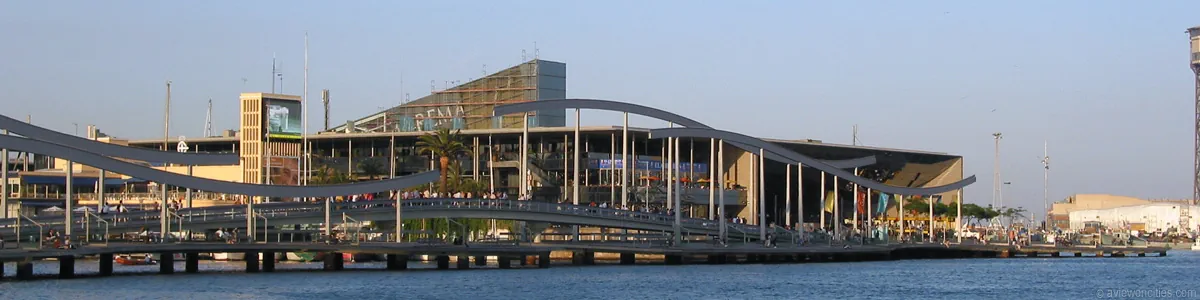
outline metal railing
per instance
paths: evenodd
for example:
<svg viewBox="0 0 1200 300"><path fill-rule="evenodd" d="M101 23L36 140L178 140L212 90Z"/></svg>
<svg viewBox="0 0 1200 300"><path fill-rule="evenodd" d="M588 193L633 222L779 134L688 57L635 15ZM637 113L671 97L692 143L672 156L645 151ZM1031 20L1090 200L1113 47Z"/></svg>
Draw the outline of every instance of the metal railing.
<svg viewBox="0 0 1200 300"><path fill-rule="evenodd" d="M30 239L37 242L37 249L39 250L43 249L43 241L42 237L44 233L44 226L40 223L29 218L23 215L19 215L17 222L16 232L18 239L17 243L20 244L20 239L21 219L24 219L35 225L39 228L37 237Z"/></svg>
<svg viewBox="0 0 1200 300"><path fill-rule="evenodd" d="M263 242L265 243L268 241L269 231L269 222L268 218L260 213L256 213L252 212L255 218L263 220L263 234L264 238ZM252 243L257 243L257 232L255 235L250 237Z"/></svg>
<svg viewBox="0 0 1200 300"><path fill-rule="evenodd" d="M412 199L400 201L402 206L410 211L458 209L535 212L639 223L667 227L673 225L674 219L673 215L567 204L511 200L443 198L439 199ZM181 209L168 215L175 218L181 231L185 217L192 223L227 222L233 220L244 220L246 216L245 206L235 205ZM323 203L297 202L265 203L255 205L254 213L256 218L297 218L312 217L324 214ZM157 222L159 211L142 211L127 213L115 213L91 216L117 224L117 220L126 220L117 227L123 228L127 227L150 226ZM394 210L394 201L365 201L332 203L331 210L342 211L347 220L353 220L345 213L375 213ZM681 224L689 235L702 235L715 236L719 229L719 221L703 219L683 218ZM727 228L742 235L743 240L755 239L759 227L740 224L727 224ZM54 217L49 224L62 224L62 217ZM782 237L777 228L776 235ZM782 234L795 234L790 231Z"/></svg>
<svg viewBox="0 0 1200 300"><path fill-rule="evenodd" d="M361 230L363 226L363 223L349 216L343 212L342 215L342 222L341 226L343 227L347 224L354 224L354 228L355 232L353 236L352 245L359 245L359 237L361 234Z"/></svg>
<svg viewBox="0 0 1200 300"><path fill-rule="evenodd" d="M110 224L109 221L100 216L89 211L84 213L85 221L85 242L91 243L91 236L92 238L91 229L91 219L94 217L96 221L96 225L99 226L102 222L104 226L104 235L103 233L102 238L104 245L108 245Z"/></svg>
<svg viewBox="0 0 1200 300"><path fill-rule="evenodd" d="M167 228L169 232L172 225L170 221L172 219L176 220L177 227L177 231L179 236L175 241L180 242L184 239L184 233L183 220L184 218L176 212L168 210L166 214L168 219L167 222ZM163 233L164 236L168 236L168 233Z"/></svg>

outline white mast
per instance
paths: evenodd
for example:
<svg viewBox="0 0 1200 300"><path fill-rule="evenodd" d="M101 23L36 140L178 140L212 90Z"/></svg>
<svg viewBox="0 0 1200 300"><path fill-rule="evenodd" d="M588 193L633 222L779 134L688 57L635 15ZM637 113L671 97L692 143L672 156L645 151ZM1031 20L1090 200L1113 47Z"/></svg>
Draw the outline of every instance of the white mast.
<svg viewBox="0 0 1200 300"><path fill-rule="evenodd" d="M307 185L308 176L307 175L310 168L308 159L310 149L307 141L308 129L307 117L308 113L307 105L308 83L308 34L306 30L304 41L304 76L302 99L302 149L303 149L300 163L301 167L300 177L298 181L303 185Z"/></svg>
<svg viewBox="0 0 1200 300"><path fill-rule="evenodd" d="M206 118L203 137L208 137L212 136L212 100L210 97L208 100L208 105L206 114Z"/></svg>

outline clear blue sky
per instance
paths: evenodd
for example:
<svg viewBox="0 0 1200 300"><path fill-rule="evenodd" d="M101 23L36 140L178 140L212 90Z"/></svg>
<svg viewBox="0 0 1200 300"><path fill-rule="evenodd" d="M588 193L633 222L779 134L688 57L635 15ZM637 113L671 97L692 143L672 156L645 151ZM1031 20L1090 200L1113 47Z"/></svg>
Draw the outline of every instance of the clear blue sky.
<svg viewBox="0 0 1200 300"><path fill-rule="evenodd" d="M822 1L605 1L580 4L572 1L342 1L338 3L319 1L20 1L0 4L0 91L4 114L20 118L31 113L36 124L67 132L91 123L120 138L162 137L164 81L173 80L172 135L200 136L207 98L214 98L214 130L237 127L237 93L244 91L268 91L272 53L283 61L286 93L301 94L304 31L310 34L310 98L324 88L333 90L333 123L361 117L402 101L401 90L415 98L428 94L430 81L467 80L520 62L522 49L532 55L535 41L541 58L568 64L568 96L621 100L669 109L723 129L774 138L810 138L849 144L852 126L858 123L861 141L868 145L949 152L966 156L967 173L979 175L981 181L967 190L967 202L991 203L993 132L1003 132L1002 159L1007 201L1040 211L1042 199L1042 144L1049 140L1052 159L1050 198L1055 201L1074 193L1109 193L1150 198L1191 197L1193 93L1185 28L1200 24L1200 1L1007 1L993 7L968 1ZM585 113L584 125L620 124L616 114ZM311 128L316 128L320 109L310 106ZM634 125L662 127L646 119Z"/></svg>

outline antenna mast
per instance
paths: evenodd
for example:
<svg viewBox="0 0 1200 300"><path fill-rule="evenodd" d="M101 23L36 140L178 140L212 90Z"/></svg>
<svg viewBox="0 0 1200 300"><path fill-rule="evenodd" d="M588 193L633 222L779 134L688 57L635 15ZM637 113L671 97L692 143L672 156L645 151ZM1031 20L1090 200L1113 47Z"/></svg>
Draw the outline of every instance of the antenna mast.
<svg viewBox="0 0 1200 300"><path fill-rule="evenodd" d="M857 146L858 144L857 132L858 132L857 128L858 128L856 123L854 126L853 124L853 129L852 144L853 146Z"/></svg>
<svg viewBox="0 0 1200 300"><path fill-rule="evenodd" d="M330 94L328 89L323 89L321 97L322 97L322 101L324 109L324 130L327 131L330 129L329 119L330 121Z"/></svg>
<svg viewBox="0 0 1200 300"><path fill-rule="evenodd" d="M204 137L208 137L212 136L212 98L208 98L208 103L205 123L204 132Z"/></svg>

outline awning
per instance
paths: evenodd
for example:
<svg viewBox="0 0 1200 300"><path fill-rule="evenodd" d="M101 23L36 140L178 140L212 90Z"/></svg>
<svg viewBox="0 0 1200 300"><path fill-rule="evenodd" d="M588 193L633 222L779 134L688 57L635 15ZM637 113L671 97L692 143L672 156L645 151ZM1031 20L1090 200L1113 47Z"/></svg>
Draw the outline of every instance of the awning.
<svg viewBox="0 0 1200 300"><path fill-rule="evenodd" d="M61 176L49 175L26 175L20 177L23 184L44 185L66 185L66 180L65 175ZM77 176L72 178L72 184L79 187L88 186L94 186L99 179L95 177L81 177ZM118 186L124 184L126 180L115 178L113 179L106 179L104 182L106 186Z"/></svg>

